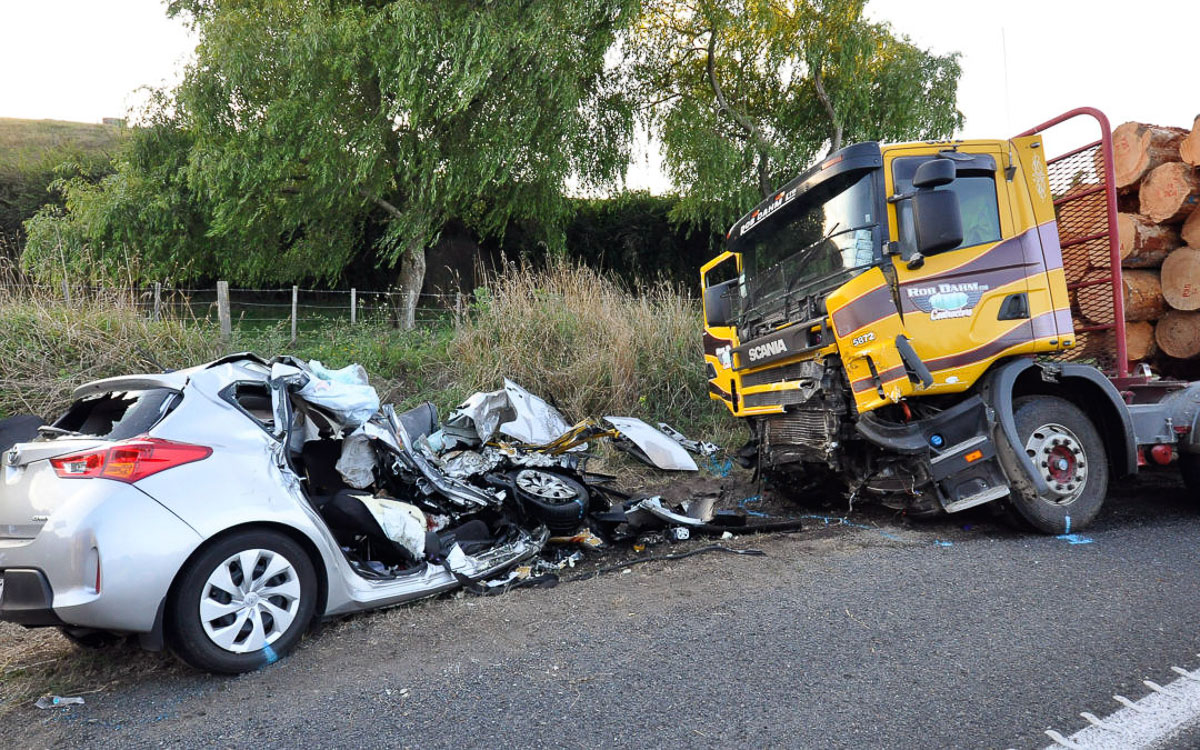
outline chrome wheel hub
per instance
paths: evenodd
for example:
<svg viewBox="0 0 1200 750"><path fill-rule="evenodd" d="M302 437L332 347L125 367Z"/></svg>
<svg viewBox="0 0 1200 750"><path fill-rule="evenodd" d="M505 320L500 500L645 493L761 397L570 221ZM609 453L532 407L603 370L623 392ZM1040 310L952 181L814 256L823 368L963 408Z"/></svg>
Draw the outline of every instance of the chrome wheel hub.
<svg viewBox="0 0 1200 750"><path fill-rule="evenodd" d="M204 585L199 603L199 614L204 632L213 643L223 649L235 653L247 653L257 651L274 642L287 631L295 619L299 607L301 590L297 572L293 564L281 554L270 550L254 549L240 552L231 556L215 568Z"/></svg>
<svg viewBox="0 0 1200 750"><path fill-rule="evenodd" d="M1088 474L1088 464L1082 443L1074 433L1062 425L1047 423L1034 430L1025 445L1026 453L1049 488L1052 501L1060 505L1068 505L1080 497L1086 485Z"/></svg>
<svg viewBox="0 0 1200 750"><path fill-rule="evenodd" d="M540 498L561 503L575 499L577 493L574 489L560 478L550 473L528 469L518 472L515 479L518 488L531 495Z"/></svg>

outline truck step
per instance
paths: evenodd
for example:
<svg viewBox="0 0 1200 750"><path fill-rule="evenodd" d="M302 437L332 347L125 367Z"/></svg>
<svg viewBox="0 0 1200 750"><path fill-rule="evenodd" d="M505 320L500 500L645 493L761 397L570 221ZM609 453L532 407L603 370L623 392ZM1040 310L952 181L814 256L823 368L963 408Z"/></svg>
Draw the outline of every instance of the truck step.
<svg viewBox="0 0 1200 750"><path fill-rule="evenodd" d="M1004 486L991 487L957 501L943 505L943 509L948 513L953 513L977 506L1004 497L1008 495L1010 491L1008 487Z"/></svg>

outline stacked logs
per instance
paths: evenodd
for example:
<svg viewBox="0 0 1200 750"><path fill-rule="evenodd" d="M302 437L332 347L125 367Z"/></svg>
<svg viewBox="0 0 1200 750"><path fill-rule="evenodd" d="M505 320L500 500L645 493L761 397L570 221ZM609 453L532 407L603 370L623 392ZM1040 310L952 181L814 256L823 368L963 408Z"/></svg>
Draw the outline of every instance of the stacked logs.
<svg viewBox="0 0 1200 750"><path fill-rule="evenodd" d="M1200 168L1200 115L1190 130L1128 122L1113 130L1114 176L1119 198L1118 225L1124 284L1127 352L1131 362L1146 360L1157 352L1177 360L1200 359Z"/></svg>

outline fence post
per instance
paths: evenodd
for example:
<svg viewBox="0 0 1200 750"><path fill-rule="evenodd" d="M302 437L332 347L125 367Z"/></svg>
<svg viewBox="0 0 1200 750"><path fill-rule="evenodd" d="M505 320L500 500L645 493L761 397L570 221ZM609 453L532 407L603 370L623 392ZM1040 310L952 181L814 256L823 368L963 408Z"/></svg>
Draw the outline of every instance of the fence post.
<svg viewBox="0 0 1200 750"><path fill-rule="evenodd" d="M356 288L350 288L350 319L351 325L355 325L357 321L357 303Z"/></svg>
<svg viewBox="0 0 1200 750"><path fill-rule="evenodd" d="M64 278L62 282L62 286L65 303L66 302L69 306L71 302L70 289L68 283L68 281Z"/></svg>
<svg viewBox="0 0 1200 750"><path fill-rule="evenodd" d="M294 285L292 291L291 316L291 342L294 343L297 338L298 308L298 286Z"/></svg>
<svg viewBox="0 0 1200 750"><path fill-rule="evenodd" d="M231 335L231 321L229 291L229 286L227 281L217 281L217 300L221 342L226 346L230 345Z"/></svg>
<svg viewBox="0 0 1200 750"><path fill-rule="evenodd" d="M456 293L455 312L455 320L456 328L461 326L463 318L463 296L461 291Z"/></svg>
<svg viewBox="0 0 1200 750"><path fill-rule="evenodd" d="M162 287L161 282L154 282L154 289L153 312L153 320L157 322L160 318L161 310L161 291Z"/></svg>

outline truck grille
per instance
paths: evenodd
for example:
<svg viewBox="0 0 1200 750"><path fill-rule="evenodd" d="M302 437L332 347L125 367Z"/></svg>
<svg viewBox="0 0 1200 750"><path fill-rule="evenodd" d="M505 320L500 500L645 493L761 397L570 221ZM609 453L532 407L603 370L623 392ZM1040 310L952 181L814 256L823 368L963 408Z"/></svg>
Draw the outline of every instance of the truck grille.
<svg viewBox="0 0 1200 750"><path fill-rule="evenodd" d="M798 362L787 365L741 375L741 383L743 387L754 386L798 379L804 377L812 377L811 368L808 362Z"/></svg>
<svg viewBox="0 0 1200 750"><path fill-rule="evenodd" d="M836 415L826 411L797 411L766 419L766 441L772 445L790 445L823 446L834 437L837 423Z"/></svg>
<svg viewBox="0 0 1200 750"><path fill-rule="evenodd" d="M808 400L804 390L788 390L763 393L748 393L743 395L743 402L746 407L753 407L798 404Z"/></svg>

